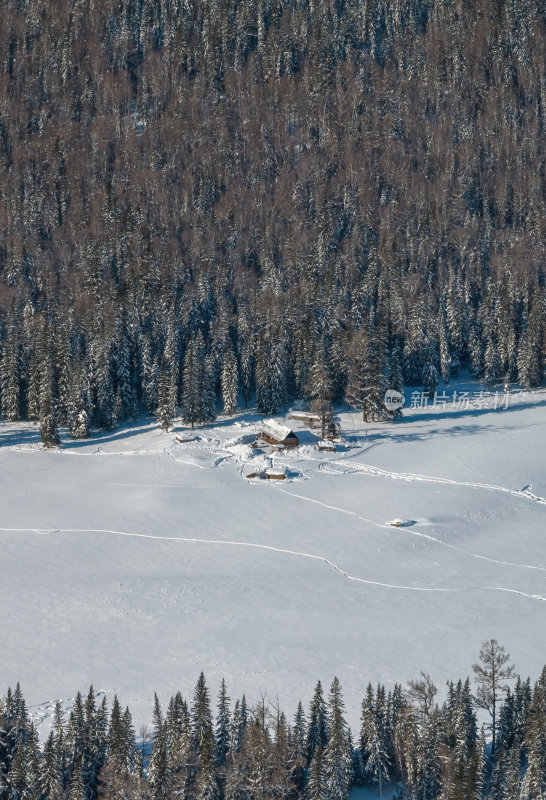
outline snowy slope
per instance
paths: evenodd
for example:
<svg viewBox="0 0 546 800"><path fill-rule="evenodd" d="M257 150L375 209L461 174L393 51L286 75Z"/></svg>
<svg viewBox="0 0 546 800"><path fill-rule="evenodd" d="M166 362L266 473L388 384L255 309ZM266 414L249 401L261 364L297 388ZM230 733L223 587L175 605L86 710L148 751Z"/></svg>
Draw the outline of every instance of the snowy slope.
<svg viewBox="0 0 546 800"><path fill-rule="evenodd" d="M67 441L60 452L41 451L36 428L29 423L0 426L1 557L2 583L0 673L4 686L19 680L39 722L47 729L51 699L64 699L93 682L97 691L116 692L136 711L137 722L148 722L154 689L164 700L177 689L189 694L202 668L214 693L223 675L233 697L245 691L253 701L263 691L291 713L300 697L307 704L317 678L328 684L336 673L342 682L350 723L357 725L359 703L368 681L406 680L425 668L440 681L467 675L484 638L497 637L512 654L520 672L536 674L546 660L546 473L546 392L511 396L508 408L414 408L395 424L363 425L356 414L341 414L347 444L333 454L316 451L317 434L290 420L303 445L291 452L256 452L250 446L261 419L248 413L196 431L197 441L178 442L189 433L181 424L165 435L150 420L82 443ZM244 476L273 465L286 470L287 481L246 480ZM405 522L399 528L388 524L396 518Z"/></svg>

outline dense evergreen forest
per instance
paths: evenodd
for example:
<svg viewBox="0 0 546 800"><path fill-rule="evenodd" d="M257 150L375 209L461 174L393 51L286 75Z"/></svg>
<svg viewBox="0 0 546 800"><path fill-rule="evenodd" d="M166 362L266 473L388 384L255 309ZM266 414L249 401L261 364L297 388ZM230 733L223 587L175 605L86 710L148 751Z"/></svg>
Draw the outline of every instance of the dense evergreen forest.
<svg viewBox="0 0 546 800"><path fill-rule="evenodd" d="M220 407L231 414L239 404L255 403L260 413L275 414L291 396L325 405L345 399L371 419L383 418L383 389L420 383L428 393L463 367L489 386L517 381L526 390L542 383L545 321L544 210L544 4L534 0L57 0L3 0L0 47L0 403L3 420L40 419L44 441L55 443L58 424L66 424L74 437L86 437L91 424L105 429L142 413L155 414L166 429L177 412L190 424L212 420Z"/></svg>
<svg viewBox="0 0 546 800"><path fill-rule="evenodd" d="M361 726L357 737L353 736L345 720L340 682L335 678L327 694L318 682L307 713L300 702L292 719L264 700L252 709L244 699L232 701L222 680L215 716L203 674L189 703L178 692L163 711L156 695L152 730L143 729L137 741L130 713L115 697L111 708L90 689L86 698L78 694L67 718L58 702L50 734L40 747L19 686L0 702L0 800L191 800L346 800L352 786L374 785L380 797L387 783L396 785L396 800L542 800L546 795L546 667L534 685L516 675L503 646L492 640L483 644L479 662L473 667L478 692L473 696L470 680L448 683L445 703L437 704L437 689L427 674L387 692L384 686L368 686L361 707ZM491 736L478 729L476 707L487 709Z"/></svg>

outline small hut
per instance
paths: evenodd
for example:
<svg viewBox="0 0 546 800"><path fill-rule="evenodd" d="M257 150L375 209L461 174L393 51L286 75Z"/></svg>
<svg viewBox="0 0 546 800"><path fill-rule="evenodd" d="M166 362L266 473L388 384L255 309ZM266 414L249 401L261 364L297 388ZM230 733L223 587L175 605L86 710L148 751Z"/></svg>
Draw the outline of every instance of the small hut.
<svg viewBox="0 0 546 800"><path fill-rule="evenodd" d="M270 467L265 470L265 476L267 480L286 480L286 473L282 469Z"/></svg>
<svg viewBox="0 0 546 800"><path fill-rule="evenodd" d="M281 445L287 448L299 446L299 439L290 428L284 426L272 419L269 419L264 421L260 430L260 438L273 445Z"/></svg>
<svg viewBox="0 0 546 800"><path fill-rule="evenodd" d="M325 439L317 441L317 449L322 452L335 452L336 446L334 442L330 440Z"/></svg>

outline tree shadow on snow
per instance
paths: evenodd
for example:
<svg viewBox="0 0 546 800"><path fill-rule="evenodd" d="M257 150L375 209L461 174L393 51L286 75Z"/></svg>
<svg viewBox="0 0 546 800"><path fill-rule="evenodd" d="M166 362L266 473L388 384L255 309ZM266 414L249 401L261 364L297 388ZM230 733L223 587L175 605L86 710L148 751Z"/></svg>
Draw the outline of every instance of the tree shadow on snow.
<svg viewBox="0 0 546 800"><path fill-rule="evenodd" d="M0 447L13 447L23 445L41 444L39 428L30 428L27 426L19 428L14 428L12 423L0 424Z"/></svg>

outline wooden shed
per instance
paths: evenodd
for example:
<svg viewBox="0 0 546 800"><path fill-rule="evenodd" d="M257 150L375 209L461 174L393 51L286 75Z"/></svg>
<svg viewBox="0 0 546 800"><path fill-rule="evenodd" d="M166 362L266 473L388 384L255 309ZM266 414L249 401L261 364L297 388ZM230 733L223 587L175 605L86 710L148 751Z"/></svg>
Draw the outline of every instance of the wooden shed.
<svg viewBox="0 0 546 800"><path fill-rule="evenodd" d="M270 467L265 470L265 476L267 480L286 480L286 473L282 469Z"/></svg>
<svg viewBox="0 0 546 800"><path fill-rule="evenodd" d="M287 448L291 447L295 447L299 445L299 439L290 428L284 426L272 419L264 421L260 430L260 437L268 443L276 445L282 445Z"/></svg>

